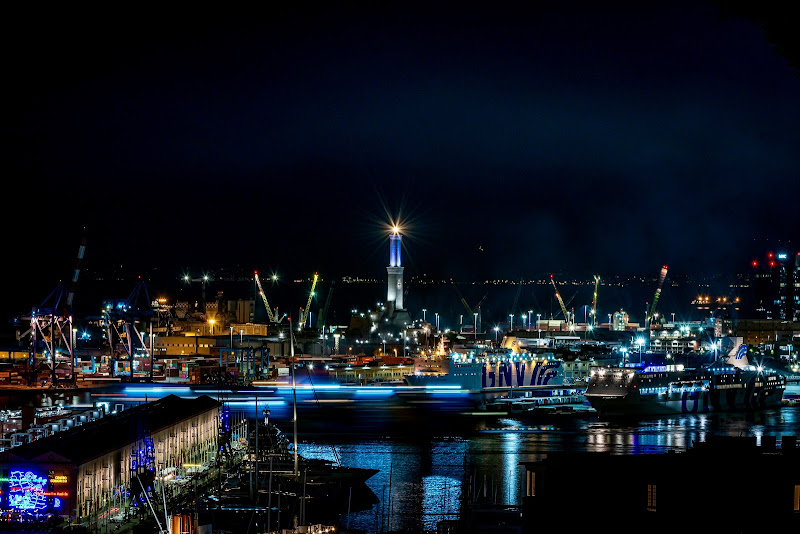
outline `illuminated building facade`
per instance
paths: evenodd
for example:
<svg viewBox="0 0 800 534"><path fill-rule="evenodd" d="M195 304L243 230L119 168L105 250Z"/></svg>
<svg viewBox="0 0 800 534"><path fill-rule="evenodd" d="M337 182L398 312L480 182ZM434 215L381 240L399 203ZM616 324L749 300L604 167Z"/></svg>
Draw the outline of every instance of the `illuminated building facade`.
<svg viewBox="0 0 800 534"><path fill-rule="evenodd" d="M613 318L612 329L616 331L624 331L627 329L629 322L629 318L628 313L621 309L620 311L614 313Z"/></svg>
<svg viewBox="0 0 800 534"><path fill-rule="evenodd" d="M219 403L206 395L190 400L170 395L159 400L128 409L0 453L0 510L36 514L51 514L85 522L102 515L116 514L126 509L145 505L139 481L144 479L146 487L157 477L180 470L185 463L199 464L214 458L218 444Z"/></svg>
<svg viewBox="0 0 800 534"><path fill-rule="evenodd" d="M777 319L789 321L800 321L800 252L770 252L764 261L754 260L752 266L754 270L753 283L755 317L762 319Z"/></svg>

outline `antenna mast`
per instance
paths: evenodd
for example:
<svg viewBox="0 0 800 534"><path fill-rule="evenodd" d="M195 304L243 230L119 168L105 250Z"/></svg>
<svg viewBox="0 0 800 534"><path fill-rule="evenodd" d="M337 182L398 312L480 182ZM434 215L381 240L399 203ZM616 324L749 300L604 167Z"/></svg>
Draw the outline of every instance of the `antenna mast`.
<svg viewBox="0 0 800 534"><path fill-rule="evenodd" d="M294 345L294 338L292 326L292 321L290 316L289 321L290 346L292 381L293 407L293 428L294 450L294 476L299 476L298 459L297 423L296 381L295 376Z"/></svg>

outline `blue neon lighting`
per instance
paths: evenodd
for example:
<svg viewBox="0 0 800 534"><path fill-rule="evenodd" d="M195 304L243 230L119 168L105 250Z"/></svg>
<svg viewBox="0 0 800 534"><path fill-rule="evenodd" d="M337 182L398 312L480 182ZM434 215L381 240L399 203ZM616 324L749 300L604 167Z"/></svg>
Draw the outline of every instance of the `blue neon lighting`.
<svg viewBox="0 0 800 534"><path fill-rule="evenodd" d="M12 470L10 474L8 497L8 506L22 511L37 511L45 508L47 503L47 498L44 494L49 480L31 471Z"/></svg>
<svg viewBox="0 0 800 534"><path fill-rule="evenodd" d="M381 396L386 396L393 395L394 393L393 389L388 389L373 387L368 387L366 388L360 388L356 390L356 395Z"/></svg>

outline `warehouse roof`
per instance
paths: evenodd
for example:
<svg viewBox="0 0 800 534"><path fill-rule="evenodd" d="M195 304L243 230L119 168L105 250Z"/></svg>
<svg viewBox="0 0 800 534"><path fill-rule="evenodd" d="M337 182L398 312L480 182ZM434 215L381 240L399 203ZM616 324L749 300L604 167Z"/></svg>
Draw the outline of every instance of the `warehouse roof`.
<svg viewBox="0 0 800 534"><path fill-rule="evenodd" d="M134 407L52 435L0 453L0 463L25 461L60 462L66 460L77 465L112 452L180 422L219 407L220 403L206 395L191 399L184 399L171 394L161 399Z"/></svg>

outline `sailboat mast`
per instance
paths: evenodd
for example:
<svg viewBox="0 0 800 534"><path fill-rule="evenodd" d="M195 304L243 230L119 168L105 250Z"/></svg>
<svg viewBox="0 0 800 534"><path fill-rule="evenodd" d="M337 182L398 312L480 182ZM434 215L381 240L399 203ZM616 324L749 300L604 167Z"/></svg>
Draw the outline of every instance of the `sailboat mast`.
<svg viewBox="0 0 800 534"><path fill-rule="evenodd" d="M297 412L295 371L294 350L293 330L291 318L289 318L290 348L292 380L293 408L293 428L294 450L294 476L299 476L298 459L297 425Z"/></svg>

